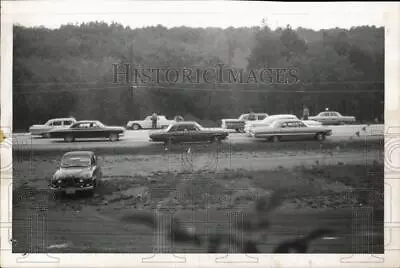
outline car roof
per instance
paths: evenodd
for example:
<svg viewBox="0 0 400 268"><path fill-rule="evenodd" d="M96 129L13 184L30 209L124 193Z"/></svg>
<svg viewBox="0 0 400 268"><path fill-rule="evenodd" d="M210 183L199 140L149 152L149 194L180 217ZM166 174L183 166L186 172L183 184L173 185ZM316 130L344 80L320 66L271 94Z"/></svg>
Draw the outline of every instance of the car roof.
<svg viewBox="0 0 400 268"><path fill-rule="evenodd" d="M74 122L77 123L88 123L99 122L101 121L95 120L81 120L79 121Z"/></svg>
<svg viewBox="0 0 400 268"><path fill-rule="evenodd" d="M49 119L48 121L64 120L77 120L74 118L70 117L68 118L57 118Z"/></svg>
<svg viewBox="0 0 400 268"><path fill-rule="evenodd" d="M68 152L63 155L63 157L70 156L90 156L94 155L94 152L92 151L70 151L72 152Z"/></svg>
<svg viewBox="0 0 400 268"><path fill-rule="evenodd" d="M279 122L301 122L301 120L297 119L276 119L278 120L274 121L274 123Z"/></svg>
<svg viewBox="0 0 400 268"><path fill-rule="evenodd" d="M297 116L292 114L278 114L274 115L271 115L267 118L271 118L272 116L272 118L277 117L287 117L285 116L290 117L296 117L297 119Z"/></svg>
<svg viewBox="0 0 400 268"><path fill-rule="evenodd" d="M179 121L181 122L177 122L173 125L178 125L193 124L199 124L197 122L193 121Z"/></svg>

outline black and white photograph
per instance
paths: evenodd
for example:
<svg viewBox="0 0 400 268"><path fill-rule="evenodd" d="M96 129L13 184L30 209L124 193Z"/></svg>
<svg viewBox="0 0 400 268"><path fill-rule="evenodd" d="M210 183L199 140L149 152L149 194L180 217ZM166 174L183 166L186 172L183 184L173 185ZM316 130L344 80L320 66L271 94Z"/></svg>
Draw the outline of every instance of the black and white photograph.
<svg viewBox="0 0 400 268"><path fill-rule="evenodd" d="M12 227L11 240L12 253L26 254L33 253L209 253L256 254L384 254L384 165L385 83L385 25L382 13L354 8L347 12L345 3L326 3L332 7L323 11L308 8L312 3L297 4L298 10L268 9L268 3L235 2L234 8L217 9L211 1L197 3L206 8L185 13L179 11L179 5L186 8L191 4L149 1L160 4L155 10L136 10L133 0L130 9L107 13L107 4L98 14L74 13L21 13L12 23L12 155Z"/></svg>

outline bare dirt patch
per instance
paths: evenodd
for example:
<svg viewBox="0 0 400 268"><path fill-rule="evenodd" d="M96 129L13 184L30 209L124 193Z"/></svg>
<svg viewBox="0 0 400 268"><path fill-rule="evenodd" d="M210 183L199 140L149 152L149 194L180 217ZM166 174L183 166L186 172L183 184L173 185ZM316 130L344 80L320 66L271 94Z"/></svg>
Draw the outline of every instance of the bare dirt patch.
<svg viewBox="0 0 400 268"><path fill-rule="evenodd" d="M58 164L59 159L54 157L45 159L35 158L33 162L22 164L14 171L13 206L13 235L15 239L14 252L26 251L24 237L29 237L29 214L40 205L47 211L48 245L66 244L66 247L43 248L43 251L62 252L152 252L154 243L154 231L140 224L128 225L119 220L122 215L136 211L153 211L163 209L179 216L182 220L195 225L207 235L207 230L224 222L223 228L228 229L226 212L234 210L247 211L259 196L267 195L279 189L287 189L282 205L277 209L275 238L276 242L285 236L297 235L321 223L339 228L346 238L336 245L324 245L318 252L342 252L351 251L350 243L349 224L352 215L344 211L351 211L355 207L371 207L375 210L383 210L383 198L371 199L362 192L351 194L357 189L367 186L376 190L379 197L383 197L383 164L380 160L378 152L367 166L360 155L318 155L314 158L279 156L265 153L254 156L250 154L242 154L234 159L224 160L225 164L213 169L204 169L204 165L199 165L200 168L182 168L181 155L170 157L168 162L161 156L122 156L103 155L99 156L104 172L104 177L93 197L82 195L68 197L56 198L47 191L47 183ZM191 245L176 245L176 252L204 252L204 248L195 247ZM336 211L340 215L334 219L327 219L320 211ZM273 246L269 243L262 247L262 252L270 252ZM285 220L288 216L279 218L279 213L288 213L294 218L289 221ZM288 225L282 235L282 224ZM313 216L303 216L303 212L311 213ZM296 222L303 222L295 227L291 226ZM202 156L194 160L207 159Z"/></svg>

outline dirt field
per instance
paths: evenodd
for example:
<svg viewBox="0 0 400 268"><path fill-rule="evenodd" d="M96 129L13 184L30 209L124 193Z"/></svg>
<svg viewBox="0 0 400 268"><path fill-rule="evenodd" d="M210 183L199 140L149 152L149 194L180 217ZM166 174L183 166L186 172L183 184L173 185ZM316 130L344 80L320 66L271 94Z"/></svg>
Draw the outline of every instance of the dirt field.
<svg viewBox="0 0 400 268"><path fill-rule="evenodd" d="M228 157L216 154L197 154L189 151L183 154L147 155L112 155L106 154L98 156L103 170L103 179L94 197L82 195L56 198L47 191L47 183L57 167L61 156L39 156L14 165L13 208L13 226L14 252L153 252L155 231L141 224L128 224L120 221L121 216L137 211L154 211L158 208L165 213L173 213L186 223L194 226L204 237L215 227L229 229L229 220L225 213L235 211L249 212L257 197L281 189L286 189L284 200L271 217L272 224L268 234L268 241L264 238L265 233L250 234L261 239L259 249L266 253L271 252L276 245L283 240L305 234L314 228L322 226L335 229L337 233L332 240L320 240L314 243L309 252L340 253L354 252L352 242L357 237L359 252L383 252L383 152L377 151L363 152L312 152L296 155L273 153L239 153ZM352 217L355 208L374 212L373 223L370 228L351 228L355 221ZM205 246L196 246L191 243L169 245L174 252L205 252ZM354 191L363 188L374 189L373 196L365 191ZM374 239L373 249L365 244ZM220 252L226 251L229 246L225 245Z"/></svg>

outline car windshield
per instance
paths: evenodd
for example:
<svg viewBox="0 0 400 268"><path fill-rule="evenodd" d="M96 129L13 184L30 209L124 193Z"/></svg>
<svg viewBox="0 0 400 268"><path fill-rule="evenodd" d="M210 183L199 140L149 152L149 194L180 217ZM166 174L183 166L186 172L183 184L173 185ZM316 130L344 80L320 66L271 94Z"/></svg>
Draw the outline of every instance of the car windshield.
<svg viewBox="0 0 400 268"><path fill-rule="evenodd" d="M105 125L99 121L95 121L95 124L99 127L104 127Z"/></svg>
<svg viewBox="0 0 400 268"><path fill-rule="evenodd" d="M204 128L200 125L197 123L193 124L200 130L203 130Z"/></svg>
<svg viewBox="0 0 400 268"><path fill-rule="evenodd" d="M318 125L322 124L316 121L304 121L306 122L302 122L305 123L307 125Z"/></svg>
<svg viewBox="0 0 400 268"><path fill-rule="evenodd" d="M282 119L284 118L272 117L271 118L267 118L261 121L262 124L265 125L270 125L277 120Z"/></svg>
<svg viewBox="0 0 400 268"><path fill-rule="evenodd" d="M89 167L90 165L90 160L89 156L67 156L63 158L61 162L61 166L62 168L77 167Z"/></svg>
<svg viewBox="0 0 400 268"><path fill-rule="evenodd" d="M165 130L167 132L171 130L172 129L172 131L178 131L176 130L180 131L177 128L171 129L176 126L180 126L179 125L173 124L169 125ZM186 125L189 127L188 130L190 127L191 126L197 127L200 131L201 130L205 129L200 125L197 123L193 123Z"/></svg>
<svg viewBox="0 0 400 268"><path fill-rule="evenodd" d="M167 132L175 125L171 124L164 130Z"/></svg>
<svg viewBox="0 0 400 268"><path fill-rule="evenodd" d="M273 127L274 128L288 127L287 126L293 127L294 125L298 126L299 122L297 121L288 121L280 119L281 120L276 120L272 122L269 126ZM300 123L301 125L301 122Z"/></svg>

